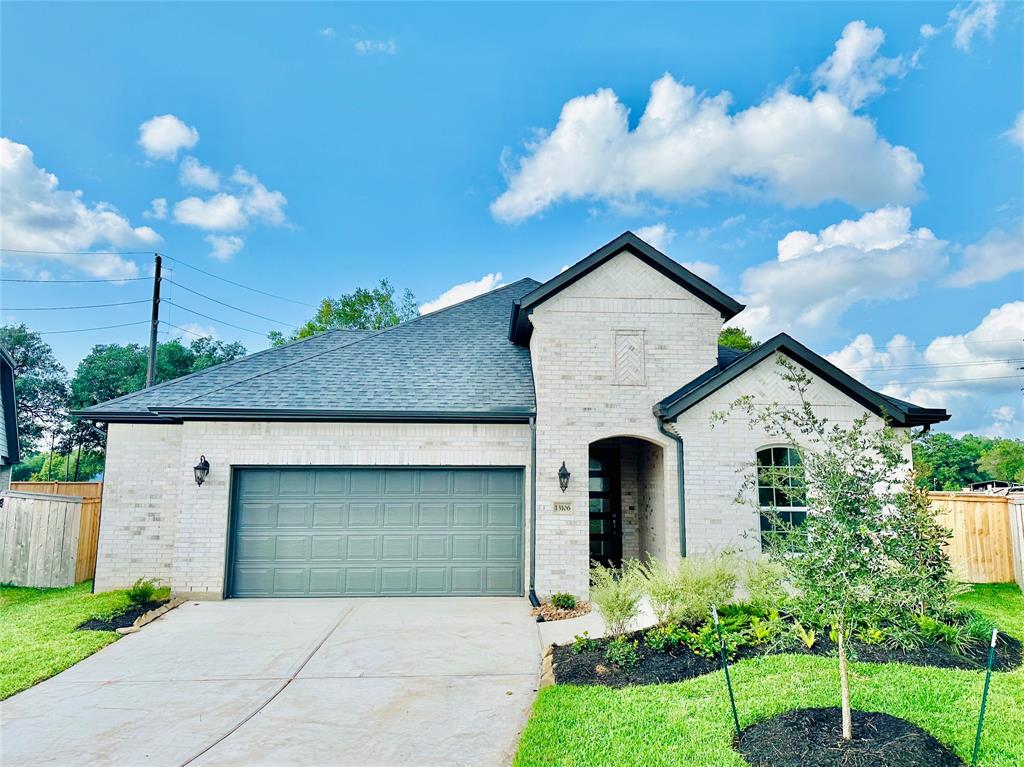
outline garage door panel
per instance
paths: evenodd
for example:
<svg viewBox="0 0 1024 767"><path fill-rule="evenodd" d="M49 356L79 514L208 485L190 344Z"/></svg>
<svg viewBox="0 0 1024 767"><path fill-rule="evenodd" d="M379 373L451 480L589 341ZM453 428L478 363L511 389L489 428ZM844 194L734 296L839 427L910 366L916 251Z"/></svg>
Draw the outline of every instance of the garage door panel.
<svg viewBox="0 0 1024 767"><path fill-rule="evenodd" d="M451 469L302 468L240 469L235 485L229 588L233 596L447 595L521 595L523 586L523 486L521 469Z"/></svg>

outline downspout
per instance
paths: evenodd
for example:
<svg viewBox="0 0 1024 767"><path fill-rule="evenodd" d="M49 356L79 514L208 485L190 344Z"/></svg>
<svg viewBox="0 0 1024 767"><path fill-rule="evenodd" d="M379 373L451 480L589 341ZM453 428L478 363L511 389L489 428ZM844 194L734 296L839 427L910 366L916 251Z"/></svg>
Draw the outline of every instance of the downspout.
<svg viewBox="0 0 1024 767"><path fill-rule="evenodd" d="M685 518L684 443L682 437L674 431L666 429L663 417L655 412L659 431L677 443L677 467L678 506L679 528L679 548L680 556L686 557L687 552Z"/></svg>
<svg viewBox="0 0 1024 767"><path fill-rule="evenodd" d="M539 607L540 602L535 590L536 556L537 502L536 504L537 493L536 488L537 474L536 461L537 455L536 440L536 421L535 416L531 416L529 420L531 431L531 481L530 504L530 551L529 574L529 600L532 606Z"/></svg>

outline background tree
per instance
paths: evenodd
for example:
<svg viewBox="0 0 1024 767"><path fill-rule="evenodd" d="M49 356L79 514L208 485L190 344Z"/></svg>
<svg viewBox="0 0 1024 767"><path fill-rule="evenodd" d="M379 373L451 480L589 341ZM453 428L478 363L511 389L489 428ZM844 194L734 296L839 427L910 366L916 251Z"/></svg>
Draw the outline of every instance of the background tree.
<svg viewBox="0 0 1024 767"><path fill-rule="evenodd" d="M49 429L64 420L68 400L67 373L56 359L50 346L44 341L39 333L29 330L25 324L0 326L0 343L11 355L14 361L15 391L18 410L18 427L22 446L28 453L44 447Z"/></svg>
<svg viewBox="0 0 1024 767"><path fill-rule="evenodd" d="M806 395L812 381L802 369L780 355L777 359L783 379L799 399L799 406L757 405L751 397L739 398L730 408L746 412L752 426L798 449L802 462L807 508L806 520L799 529L785 523L774 509L758 509L772 517L777 534L765 534L767 555L786 572L789 583L795 588L794 609L800 619L810 624L830 626L836 637L840 678L843 739L853 738L847 646L854 631L868 626L893 625L912 629L917 615L949 615L957 592L948 558L942 546L952 534L936 522L925 491L915 486L904 462L904 438L887 426L878 426L867 413L847 427L817 416ZM784 492L792 492L790 468L775 476L763 467L753 467L743 486L756 499L756 487L768 481Z"/></svg>
<svg viewBox="0 0 1024 767"><path fill-rule="evenodd" d="M748 332L742 327L735 326L723 328L719 333L718 344L733 349L740 351L749 351L758 347L760 343L754 340Z"/></svg>
<svg viewBox="0 0 1024 767"><path fill-rule="evenodd" d="M350 329L377 330L393 326L419 315L418 306L413 292L406 289L400 299L396 299L394 286L386 279L382 279L376 288L368 289L359 287L354 292L342 295L336 299L324 298L316 314L294 333L287 337L279 331L271 331L269 338L273 346L311 336L332 329Z"/></svg>
<svg viewBox="0 0 1024 767"><path fill-rule="evenodd" d="M82 449L80 453L77 448L65 454L57 452L43 452L35 453L13 468L11 477L12 481L31 481L64 480L66 476L70 481L87 481L100 474L104 468L104 456L103 451Z"/></svg>
<svg viewBox="0 0 1024 767"><path fill-rule="evenodd" d="M70 405L73 410L83 409L98 403L138 391L145 387L147 367L147 349L137 344L106 344L95 346L79 364L71 381ZM156 383L161 383L244 356L247 350L240 342L227 343L204 337L193 340L186 345L176 338L157 345ZM84 423L76 427L74 445L83 444L88 448L102 448L103 438Z"/></svg>
<svg viewBox="0 0 1024 767"><path fill-rule="evenodd" d="M978 462L979 470L990 478L1020 482L1024 482L1024 440L996 439L988 450L984 452Z"/></svg>

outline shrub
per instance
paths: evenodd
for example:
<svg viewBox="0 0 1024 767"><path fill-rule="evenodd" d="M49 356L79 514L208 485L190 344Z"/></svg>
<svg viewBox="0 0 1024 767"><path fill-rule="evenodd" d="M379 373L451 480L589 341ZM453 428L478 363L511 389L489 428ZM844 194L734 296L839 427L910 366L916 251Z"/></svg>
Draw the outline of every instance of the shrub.
<svg viewBox="0 0 1024 767"><path fill-rule="evenodd" d="M808 651L814 648L816 641L816 632L812 629L804 627L799 621L793 624L793 632Z"/></svg>
<svg viewBox="0 0 1024 767"><path fill-rule="evenodd" d="M677 646L683 643L687 634L687 630L674 624L670 623L656 626L648 630L644 636L644 642L650 648L659 652L664 652Z"/></svg>
<svg viewBox="0 0 1024 767"><path fill-rule="evenodd" d="M584 631L582 635L575 635L571 647L572 654L580 654L584 652L589 652L596 651L600 645L599 640L590 637L588 631Z"/></svg>
<svg viewBox="0 0 1024 767"><path fill-rule="evenodd" d="M619 637L626 629L629 624L639 613L639 605L642 594L641 582L635 562L626 562L621 569L606 568L594 562L591 571L591 600L601 614L611 637Z"/></svg>
<svg viewBox="0 0 1024 767"><path fill-rule="evenodd" d="M128 598L131 603L137 605L142 605L153 601L158 587L158 580L140 577L126 592Z"/></svg>
<svg viewBox="0 0 1024 767"><path fill-rule="evenodd" d="M944 643L955 653L960 654L967 651L977 641L968 631L966 626L953 623L946 623L927 615L918 615L915 619L924 637L931 640Z"/></svg>
<svg viewBox="0 0 1024 767"><path fill-rule="evenodd" d="M984 616L971 611L964 625L967 634L973 639L986 644L991 640L992 631L996 628L995 624L990 620Z"/></svg>
<svg viewBox="0 0 1024 767"><path fill-rule="evenodd" d="M659 622L683 624L695 626L708 618L711 604L723 605L733 600L738 580L736 562L731 554L726 553L708 557L692 557L680 558L677 570L672 573L661 561L653 560L638 567L644 581L644 587Z"/></svg>
<svg viewBox="0 0 1024 767"><path fill-rule="evenodd" d="M708 658L717 658L724 643L726 655L730 659L734 657L740 647L746 644L745 638L742 634L722 626L722 639L720 644L717 631L711 622L707 622L696 631L686 630L684 642L696 655Z"/></svg>
<svg viewBox="0 0 1024 767"><path fill-rule="evenodd" d="M636 666L639 662L638 642L636 640L630 641L620 635L607 644L605 651L605 659L614 664L624 668L631 668Z"/></svg>
<svg viewBox="0 0 1024 767"><path fill-rule="evenodd" d="M774 619L769 618L767 619L756 616L752 616L749 623L748 634L752 643L756 645L765 644L774 640L782 632L782 622L777 613Z"/></svg>
<svg viewBox="0 0 1024 767"><path fill-rule="evenodd" d="M751 605L760 610L767 611L783 607L789 599L789 595L784 585L786 570L781 564L766 557L761 557L756 560L747 562L744 569L744 585L748 595L747 599Z"/></svg>
<svg viewBox="0 0 1024 767"><path fill-rule="evenodd" d="M572 610L576 608L577 600L571 593L560 592L552 595L550 602L556 608L567 610Z"/></svg>

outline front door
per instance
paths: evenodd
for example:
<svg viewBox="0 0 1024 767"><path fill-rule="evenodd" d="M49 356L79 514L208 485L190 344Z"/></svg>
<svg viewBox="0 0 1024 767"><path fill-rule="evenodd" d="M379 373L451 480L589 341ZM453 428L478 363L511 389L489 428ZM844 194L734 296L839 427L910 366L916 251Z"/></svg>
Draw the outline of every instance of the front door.
<svg viewBox="0 0 1024 767"><path fill-rule="evenodd" d="M589 504L590 558L605 566L614 567L621 567L622 553L621 498L620 485L619 458L617 451L592 450L590 455L589 474Z"/></svg>

